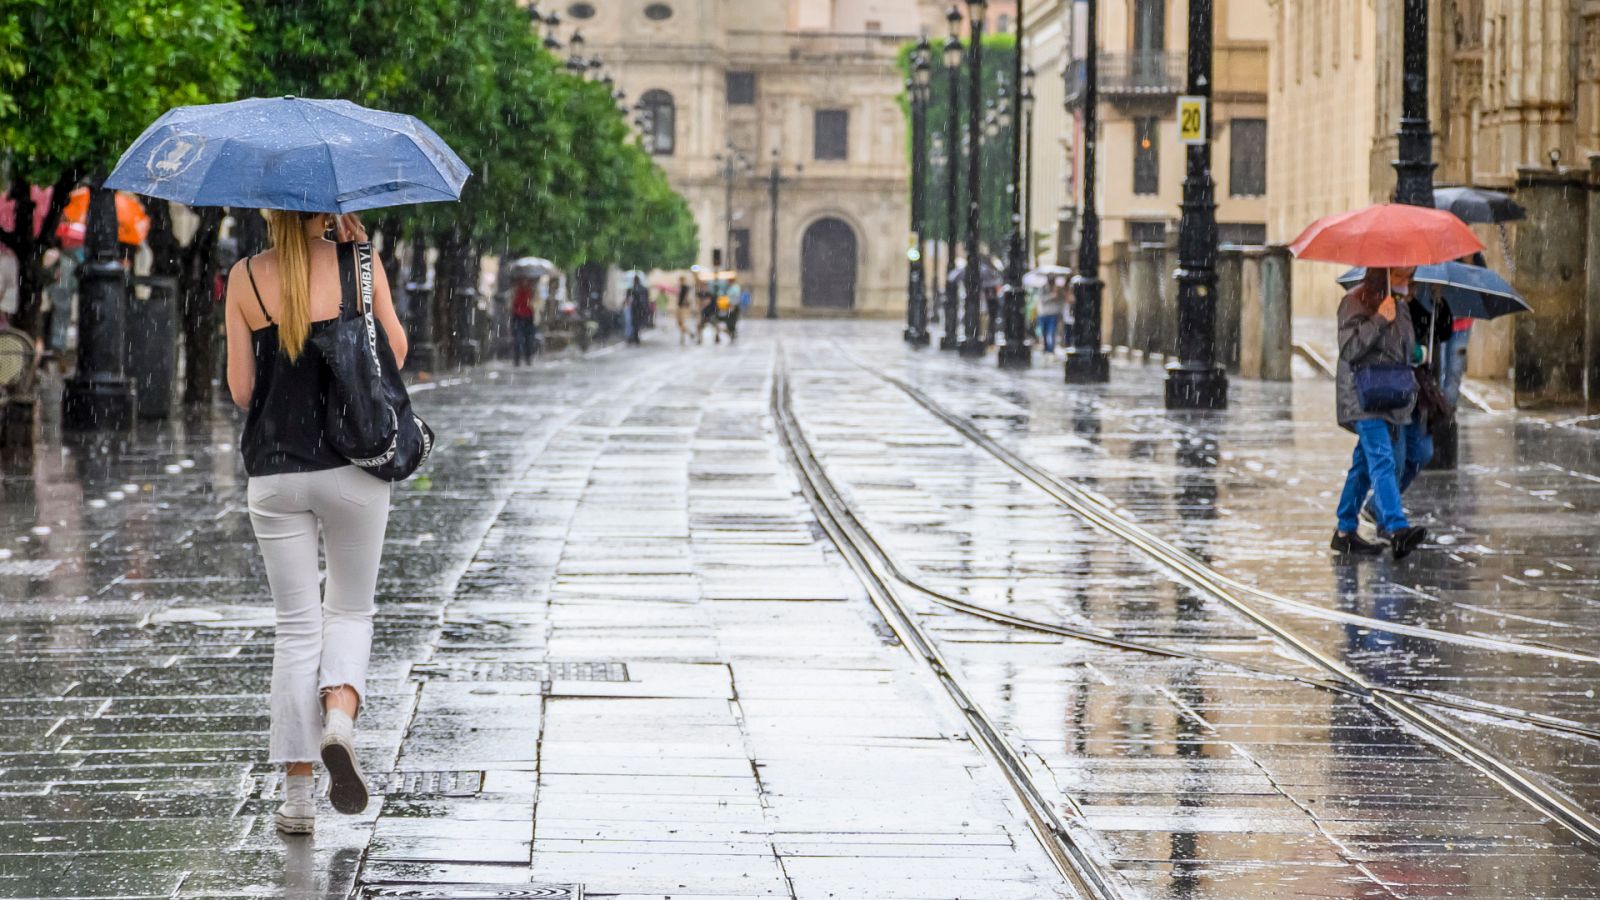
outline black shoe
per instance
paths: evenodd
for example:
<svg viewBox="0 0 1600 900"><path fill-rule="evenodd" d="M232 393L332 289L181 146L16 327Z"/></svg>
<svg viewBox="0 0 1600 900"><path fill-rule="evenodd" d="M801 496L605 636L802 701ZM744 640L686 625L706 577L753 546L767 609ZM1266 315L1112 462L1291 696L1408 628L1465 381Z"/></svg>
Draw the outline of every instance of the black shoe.
<svg viewBox="0 0 1600 900"><path fill-rule="evenodd" d="M1413 550L1427 538L1427 529L1422 526L1408 526L1392 533L1389 538L1392 549L1394 559L1399 560L1410 554Z"/></svg>
<svg viewBox="0 0 1600 900"><path fill-rule="evenodd" d="M1336 531L1330 543L1330 548L1336 553L1342 555L1352 554L1367 555L1373 555L1380 554L1384 549L1382 544L1368 541L1361 537L1359 533L1341 534Z"/></svg>

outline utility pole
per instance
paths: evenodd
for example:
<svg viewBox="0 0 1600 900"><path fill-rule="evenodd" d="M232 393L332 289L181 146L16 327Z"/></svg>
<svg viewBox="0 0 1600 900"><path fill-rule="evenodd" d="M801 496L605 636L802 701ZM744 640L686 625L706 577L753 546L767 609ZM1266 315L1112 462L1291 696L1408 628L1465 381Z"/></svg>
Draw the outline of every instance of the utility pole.
<svg viewBox="0 0 1600 900"><path fill-rule="evenodd" d="M1017 114L1011 123L1010 230L1007 260L1007 280L1001 305L1002 319L1006 342L997 355L1000 368L1022 369L1031 366L1031 352L1026 342L1025 294L1022 282L1025 271L1025 255L1023 229L1023 203L1024 167L1022 123L1016 120L1026 118L1025 99L1028 93L1024 62L1024 0L1017 0L1016 23L1017 37L1013 62L1013 82L1017 87L1018 105Z"/></svg>
<svg viewBox="0 0 1600 900"><path fill-rule="evenodd" d="M950 31L944 46L944 63L947 80L947 130L948 162L946 188L946 212L947 216L945 269L941 275L941 284L944 295L944 321L940 350L954 350L959 348L961 341L959 328L958 293L953 280L959 222L958 209L962 154L960 133L961 96L959 74L965 55L959 36L962 15L956 5L951 5L946 15Z"/></svg>
<svg viewBox="0 0 1600 900"><path fill-rule="evenodd" d="M1086 0L1086 46L1084 63L1082 191L1078 269L1073 278L1074 313L1072 346L1067 349L1064 370L1066 382L1078 385L1109 382L1109 358L1101 346L1101 309L1103 285L1098 276L1100 261L1099 244L1100 240L1096 198L1096 164L1098 84L1097 18L1098 0ZM1073 86L1069 84L1066 89L1069 97Z"/></svg>
<svg viewBox="0 0 1600 900"><path fill-rule="evenodd" d="M962 342L958 351L962 357L982 357L986 349L984 337L979 328L982 269L980 238L981 218L982 132L982 112L984 108L982 92L982 42L987 0L967 0L969 28L969 93L970 103L967 119L970 154L968 162L968 190L965 285L966 289Z"/></svg>
<svg viewBox="0 0 1600 900"><path fill-rule="evenodd" d="M1215 336L1217 227L1215 217L1215 185L1210 171L1211 157L1213 0L1190 0L1188 14L1187 96L1180 98L1180 134L1187 134L1185 115L1198 115L1199 137L1185 137L1188 144L1179 239L1178 300L1178 360L1168 364L1165 388L1165 404L1168 409L1224 409L1227 405L1228 378L1215 358Z"/></svg>

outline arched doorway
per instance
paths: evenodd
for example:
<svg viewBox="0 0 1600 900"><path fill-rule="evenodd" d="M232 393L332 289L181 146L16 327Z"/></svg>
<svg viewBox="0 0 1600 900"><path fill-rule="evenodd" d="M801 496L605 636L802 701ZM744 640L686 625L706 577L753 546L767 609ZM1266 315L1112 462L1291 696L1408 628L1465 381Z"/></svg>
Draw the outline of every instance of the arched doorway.
<svg viewBox="0 0 1600 900"><path fill-rule="evenodd" d="M838 218L824 218L814 223L805 231L802 242L802 306L817 308L852 309L855 304L858 248L856 235L850 225Z"/></svg>

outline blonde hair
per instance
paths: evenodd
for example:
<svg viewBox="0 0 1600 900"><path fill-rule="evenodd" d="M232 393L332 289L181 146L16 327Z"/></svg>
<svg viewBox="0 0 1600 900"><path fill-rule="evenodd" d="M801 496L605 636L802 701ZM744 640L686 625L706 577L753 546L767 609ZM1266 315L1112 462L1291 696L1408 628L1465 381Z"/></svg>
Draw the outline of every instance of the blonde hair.
<svg viewBox="0 0 1600 900"><path fill-rule="evenodd" d="M268 217L269 242L276 251L280 288L280 310L278 318L279 345L291 361L296 360L302 351L310 329L310 245L305 228L307 221L323 213L271 210Z"/></svg>

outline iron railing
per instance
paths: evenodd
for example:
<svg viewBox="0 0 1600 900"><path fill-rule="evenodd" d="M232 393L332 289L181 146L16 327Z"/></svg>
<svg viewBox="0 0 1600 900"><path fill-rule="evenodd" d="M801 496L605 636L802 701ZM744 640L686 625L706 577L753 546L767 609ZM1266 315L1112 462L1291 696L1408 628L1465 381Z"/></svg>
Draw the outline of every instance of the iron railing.
<svg viewBox="0 0 1600 900"><path fill-rule="evenodd" d="M1115 99L1133 96L1164 96L1180 94L1186 84L1187 60L1185 53L1173 51L1135 51L1124 53L1101 53L1098 57L1098 91L1103 99ZM1075 59L1069 64L1066 75L1067 105L1081 104L1084 85L1084 59Z"/></svg>

